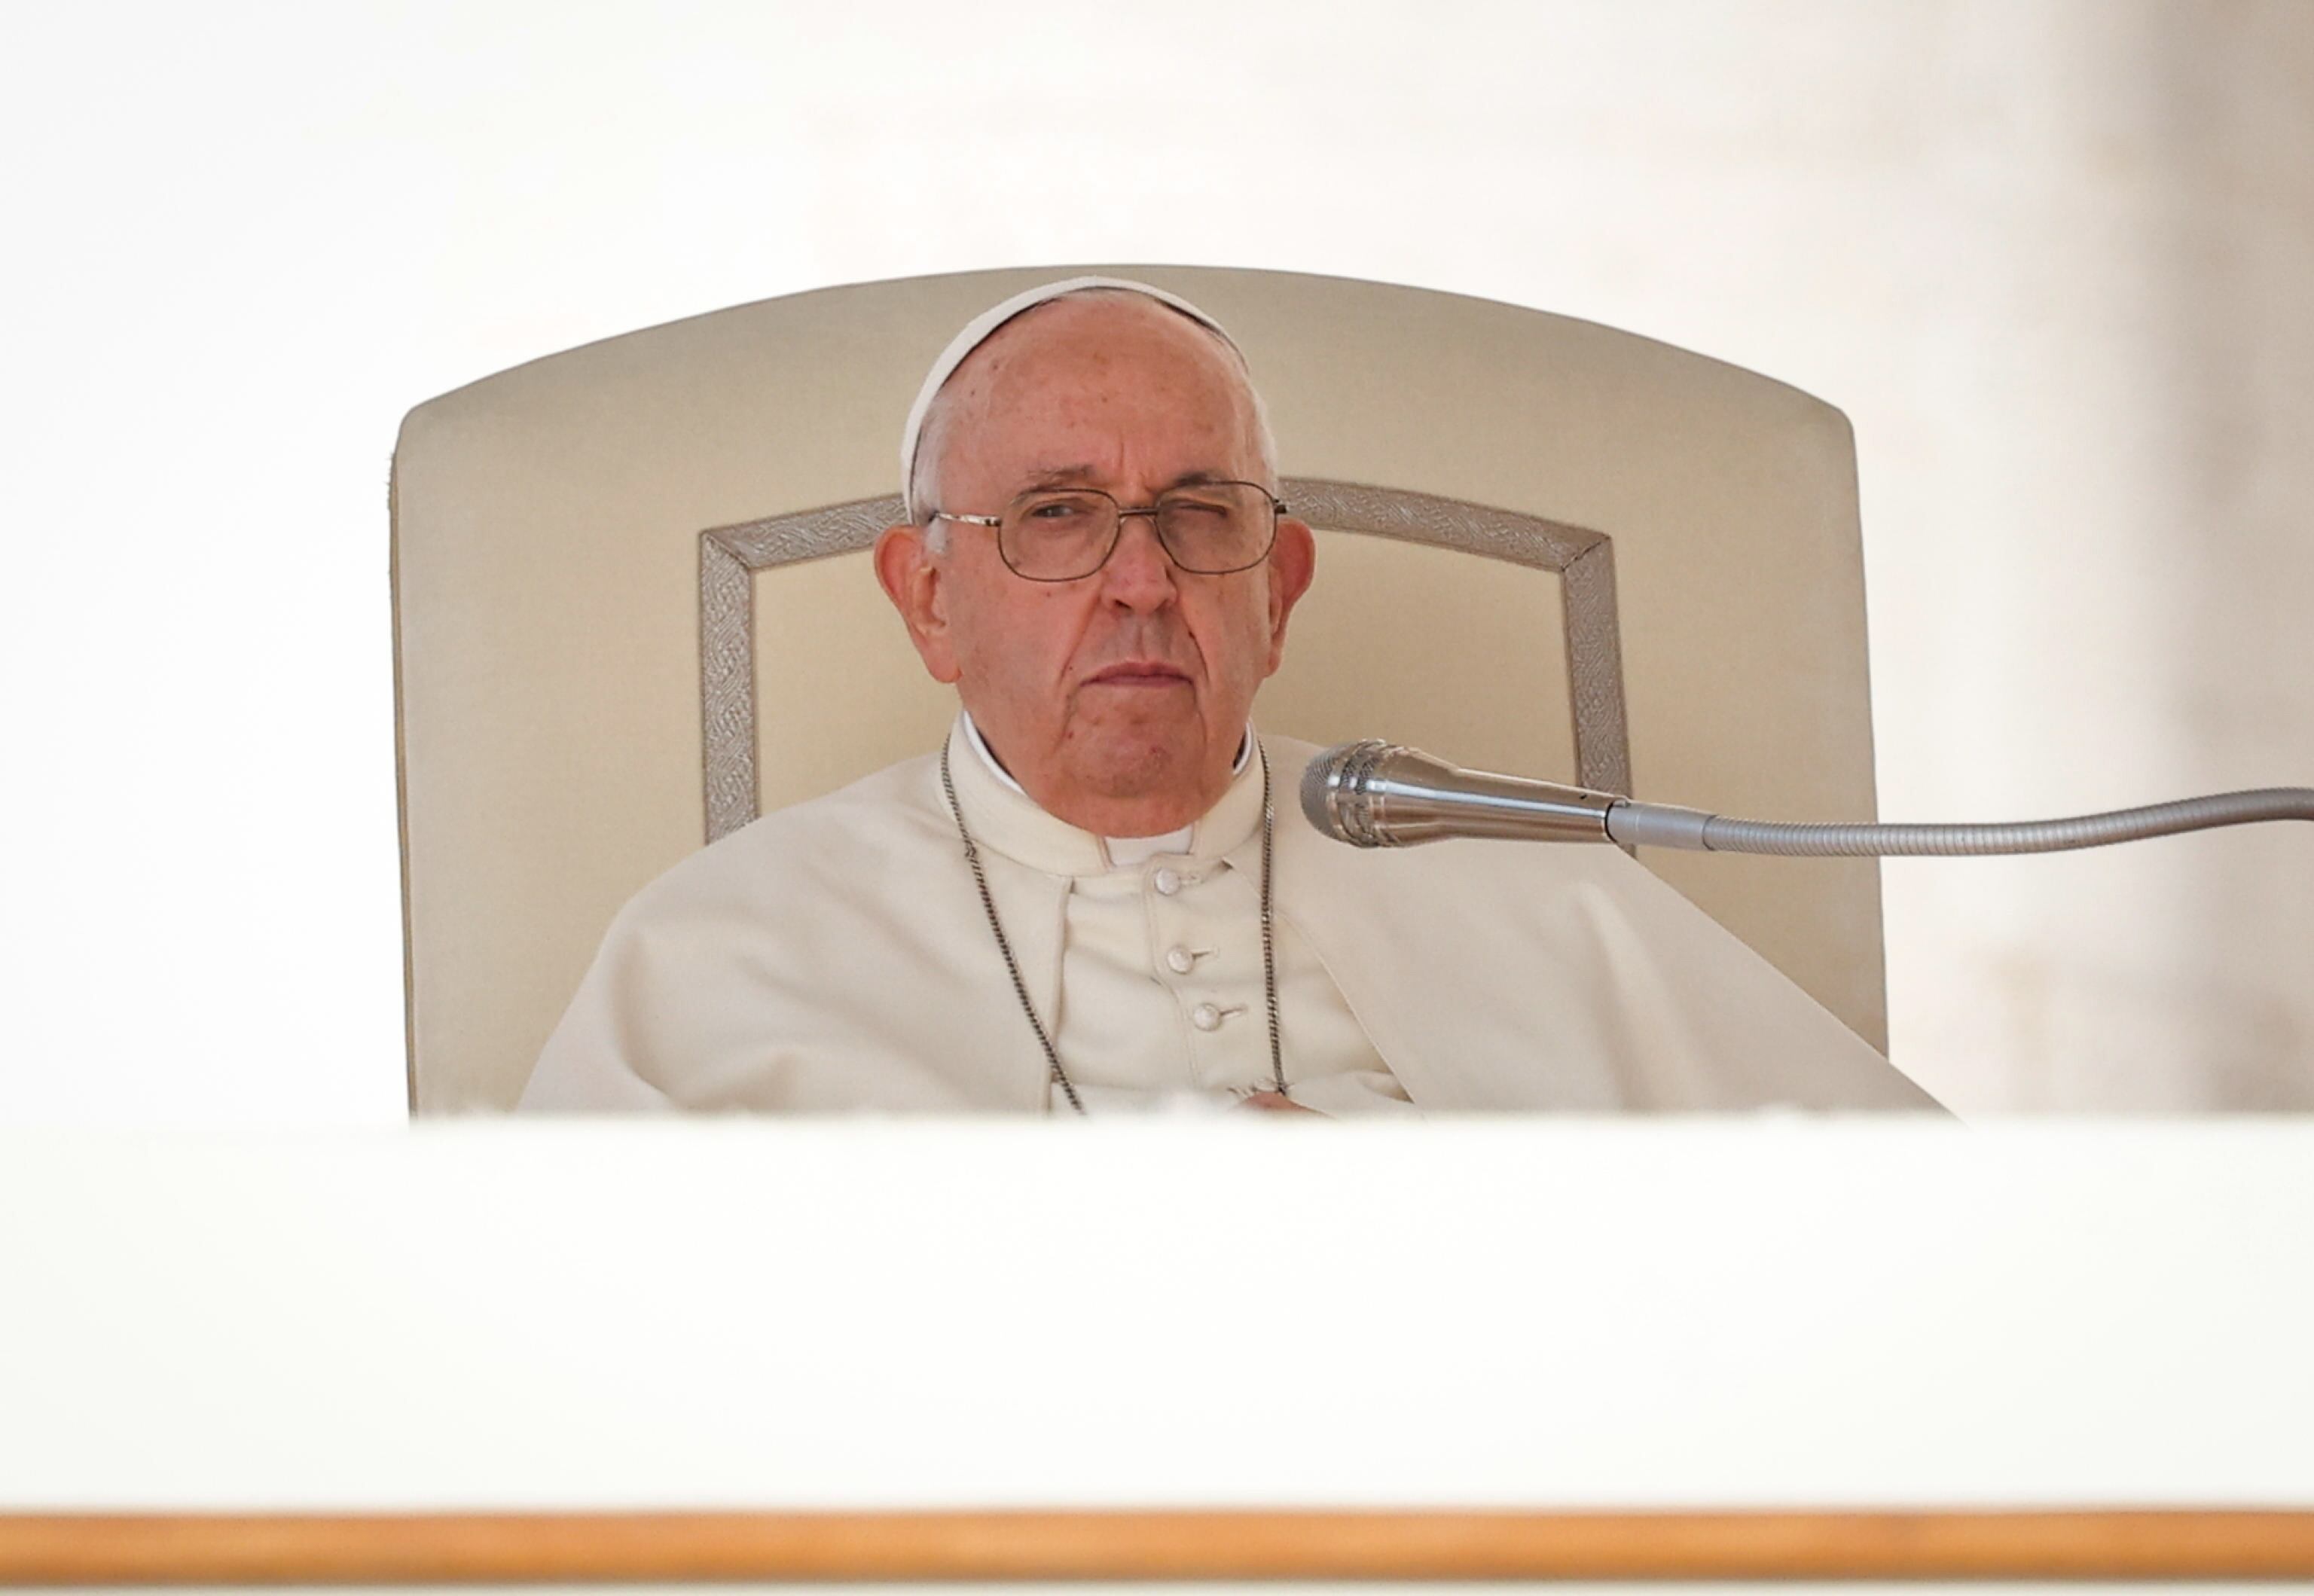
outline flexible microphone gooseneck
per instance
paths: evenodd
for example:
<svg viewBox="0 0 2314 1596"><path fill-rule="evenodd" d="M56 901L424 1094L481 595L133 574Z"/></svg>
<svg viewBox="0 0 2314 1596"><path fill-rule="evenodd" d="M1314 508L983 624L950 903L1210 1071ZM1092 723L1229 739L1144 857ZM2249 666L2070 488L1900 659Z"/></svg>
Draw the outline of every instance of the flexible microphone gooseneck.
<svg viewBox="0 0 2314 1596"><path fill-rule="evenodd" d="M1458 767L1418 751L1373 740L1334 746L1312 762L1301 784L1303 811L1319 831L1339 841L1366 848L1400 846L1453 837L1596 842L1791 856L1943 856L2034 853L2080 849L2195 830L2275 820L2314 820L2314 788L2257 789L2077 817L2009 824L1922 824L1764 822L1730 818L1682 807L1639 802L1617 795Z"/></svg>

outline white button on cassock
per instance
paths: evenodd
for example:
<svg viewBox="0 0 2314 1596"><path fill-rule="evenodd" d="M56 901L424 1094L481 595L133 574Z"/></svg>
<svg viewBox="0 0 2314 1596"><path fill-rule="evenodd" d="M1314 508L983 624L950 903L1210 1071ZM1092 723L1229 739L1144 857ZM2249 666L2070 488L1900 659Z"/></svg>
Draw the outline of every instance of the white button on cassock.
<svg viewBox="0 0 2314 1596"><path fill-rule="evenodd" d="M1164 957L1164 961L1168 968L1177 974L1188 974L1195 967L1196 955L1186 947L1177 946L1169 950Z"/></svg>
<svg viewBox="0 0 2314 1596"><path fill-rule="evenodd" d="M1211 1003L1200 1003L1192 1010L1190 1016L1191 1023L1199 1030L1208 1032L1217 1029L1221 1026L1223 1016L1218 1007Z"/></svg>
<svg viewBox="0 0 2314 1596"><path fill-rule="evenodd" d="M1170 896L1178 893L1182 884L1182 878L1179 872L1169 867L1161 867L1153 873L1153 885L1160 895Z"/></svg>

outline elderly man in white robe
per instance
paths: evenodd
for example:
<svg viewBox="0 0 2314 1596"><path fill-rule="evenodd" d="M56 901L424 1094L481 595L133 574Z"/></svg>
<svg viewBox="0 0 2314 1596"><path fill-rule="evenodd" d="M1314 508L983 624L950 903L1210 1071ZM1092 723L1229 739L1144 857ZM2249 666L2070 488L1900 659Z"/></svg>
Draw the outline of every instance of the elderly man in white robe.
<svg viewBox="0 0 2314 1596"><path fill-rule="evenodd" d="M961 711L941 750L760 820L678 864L623 909L532 1076L521 1106L534 1110L1008 1111L1078 1115L1182 1104L1349 1115L1480 1110L1904 1109L1934 1107L1925 1094L1781 974L1621 851L1465 841L1376 855L1322 839L1290 800L1313 748L1256 732L1250 715L1314 572L1314 536L1276 500L1276 466L1262 409L1235 343L1196 306L1145 285L1078 278L1014 297L975 320L933 366L904 431L901 468L910 521L881 534L873 564L928 672L957 690Z"/></svg>

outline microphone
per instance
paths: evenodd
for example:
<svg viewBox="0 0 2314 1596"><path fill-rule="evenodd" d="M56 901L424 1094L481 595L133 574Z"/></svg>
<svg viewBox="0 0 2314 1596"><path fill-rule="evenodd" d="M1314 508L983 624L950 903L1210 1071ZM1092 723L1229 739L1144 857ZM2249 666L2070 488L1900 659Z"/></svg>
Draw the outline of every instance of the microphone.
<svg viewBox="0 0 2314 1596"><path fill-rule="evenodd" d="M1399 846L1453 837L1563 842L1607 842L1609 813L1624 799L1613 795L1491 772L1465 770L1419 751L1370 739L1331 748L1312 761L1303 774L1301 790L1303 813L1319 831L1339 841L1366 848Z"/></svg>
<svg viewBox="0 0 2314 1596"><path fill-rule="evenodd" d="M2279 788L2248 790L2083 816L2021 823L1965 824L1904 824L1760 822L1482 771L1466 770L1416 750L1372 739L1332 747L1312 761L1300 787L1303 812L1316 830L1336 840L1364 848L1400 846L1455 837L1621 844L1793 856L1983 855L2067 851L2221 826L2284 819L2314 820L2314 788Z"/></svg>

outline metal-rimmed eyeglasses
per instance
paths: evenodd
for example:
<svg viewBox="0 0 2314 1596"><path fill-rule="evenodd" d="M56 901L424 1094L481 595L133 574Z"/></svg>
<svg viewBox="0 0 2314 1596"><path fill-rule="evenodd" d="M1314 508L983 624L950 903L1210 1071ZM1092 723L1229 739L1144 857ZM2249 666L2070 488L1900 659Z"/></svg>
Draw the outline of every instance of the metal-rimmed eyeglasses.
<svg viewBox="0 0 2314 1596"><path fill-rule="evenodd" d="M1065 583L1098 573L1114 553L1126 517L1147 516L1169 558L1184 572L1210 575L1231 574L1261 563L1275 542L1277 519L1287 507L1264 487L1245 481L1220 481L1170 488L1148 506L1126 507L1104 490L1078 488L1037 489L1021 493L997 516L931 510L925 522L940 519L995 528L1000 556L1013 573L1032 581Z"/></svg>

